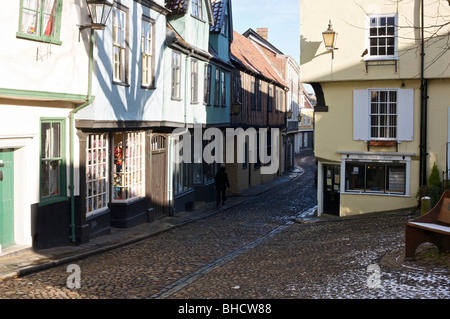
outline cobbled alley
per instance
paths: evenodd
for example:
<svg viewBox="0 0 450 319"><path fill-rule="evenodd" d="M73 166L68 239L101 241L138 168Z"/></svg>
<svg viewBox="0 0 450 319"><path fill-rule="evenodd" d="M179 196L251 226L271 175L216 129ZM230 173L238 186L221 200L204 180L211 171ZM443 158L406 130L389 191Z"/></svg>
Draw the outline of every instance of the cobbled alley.
<svg viewBox="0 0 450 319"><path fill-rule="evenodd" d="M80 288L68 286L68 265L62 265L17 278L0 282L0 298L23 299L102 298L160 298L179 299L229 298L326 299L349 298L353 299L370 298L450 298L449 255L438 254L432 246L420 246L418 258L413 261L404 261L404 223L413 217L410 212L378 214L352 218L315 218L314 213L317 202L314 182L315 158L311 155L296 158L301 172L296 178L254 198L249 198L241 204L218 212L210 216L164 232L132 244L72 262L80 271Z"/></svg>

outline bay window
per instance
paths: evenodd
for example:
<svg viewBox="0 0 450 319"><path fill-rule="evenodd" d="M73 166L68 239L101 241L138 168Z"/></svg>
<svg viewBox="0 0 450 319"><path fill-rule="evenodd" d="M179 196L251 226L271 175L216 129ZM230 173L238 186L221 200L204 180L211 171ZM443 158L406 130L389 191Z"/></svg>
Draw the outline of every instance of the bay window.
<svg viewBox="0 0 450 319"><path fill-rule="evenodd" d="M112 183L113 191L113 201L123 201L144 196L145 194L145 139L145 132L119 132L114 134L113 139L113 179Z"/></svg>

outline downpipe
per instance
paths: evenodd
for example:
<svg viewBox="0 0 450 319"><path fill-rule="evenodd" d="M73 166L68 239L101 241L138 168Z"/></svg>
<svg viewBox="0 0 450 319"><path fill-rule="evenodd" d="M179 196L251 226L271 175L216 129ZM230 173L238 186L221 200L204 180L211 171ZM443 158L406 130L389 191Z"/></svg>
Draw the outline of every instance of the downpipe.
<svg viewBox="0 0 450 319"><path fill-rule="evenodd" d="M92 81L93 61L94 39L94 34L95 30L91 28L90 40L89 57L89 64L88 87L88 92L86 102L73 109L69 114L70 148L70 182L69 186L70 194L70 211L71 225L70 223L71 233L70 238L73 245L77 244L76 238L75 225L75 198L74 189L75 191L74 182L75 178L74 173L74 143L75 129L75 116L77 112L92 104L95 98L92 95Z"/></svg>

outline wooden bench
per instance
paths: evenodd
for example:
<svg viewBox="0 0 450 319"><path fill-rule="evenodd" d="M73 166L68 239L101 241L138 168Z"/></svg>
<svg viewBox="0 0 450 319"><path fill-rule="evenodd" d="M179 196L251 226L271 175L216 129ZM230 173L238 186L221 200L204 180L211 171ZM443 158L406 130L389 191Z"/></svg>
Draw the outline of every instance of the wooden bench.
<svg viewBox="0 0 450 319"><path fill-rule="evenodd" d="M445 191L436 205L426 214L406 223L405 226L405 258L414 258L416 249L419 245L425 242L429 242L437 246L440 252L450 250L450 191Z"/></svg>

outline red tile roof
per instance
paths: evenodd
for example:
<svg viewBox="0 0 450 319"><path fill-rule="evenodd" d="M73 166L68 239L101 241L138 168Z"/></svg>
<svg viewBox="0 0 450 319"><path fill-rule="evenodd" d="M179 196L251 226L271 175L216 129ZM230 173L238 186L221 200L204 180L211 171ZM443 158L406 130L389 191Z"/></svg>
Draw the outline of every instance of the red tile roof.
<svg viewBox="0 0 450 319"><path fill-rule="evenodd" d="M277 82L285 87L286 85L284 81L277 72L267 59L251 40L238 33L235 31L233 31L233 41L231 44L231 53L234 58L241 63L244 67L250 71L258 74L265 77L270 80Z"/></svg>

